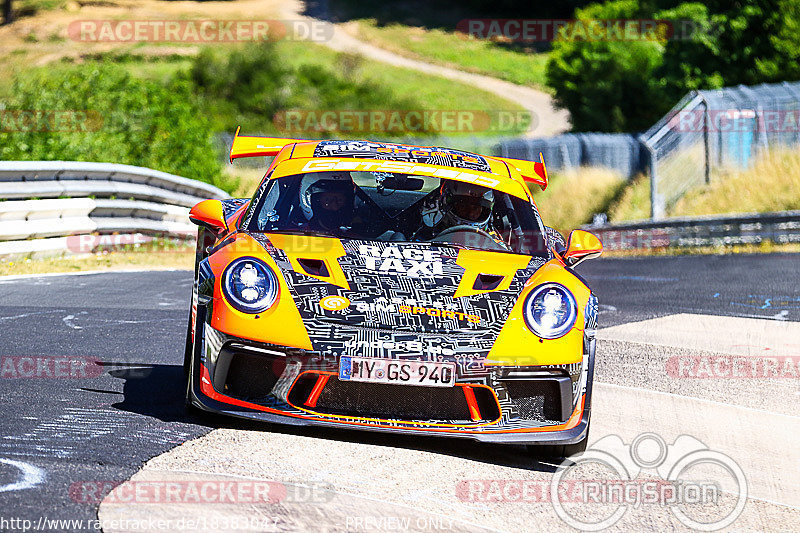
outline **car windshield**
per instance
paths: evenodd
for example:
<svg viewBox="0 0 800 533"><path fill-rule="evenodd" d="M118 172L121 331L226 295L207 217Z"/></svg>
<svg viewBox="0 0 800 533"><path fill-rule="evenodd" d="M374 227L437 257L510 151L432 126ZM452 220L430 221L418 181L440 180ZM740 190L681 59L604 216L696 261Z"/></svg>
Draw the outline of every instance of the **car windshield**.
<svg viewBox="0 0 800 533"><path fill-rule="evenodd" d="M373 241L446 243L466 248L544 256L548 254L542 234L542 226L534 206L528 201L503 192L461 181L397 173L329 171L300 174L268 180L255 195L252 208L245 218L244 229L256 232L304 234Z"/></svg>

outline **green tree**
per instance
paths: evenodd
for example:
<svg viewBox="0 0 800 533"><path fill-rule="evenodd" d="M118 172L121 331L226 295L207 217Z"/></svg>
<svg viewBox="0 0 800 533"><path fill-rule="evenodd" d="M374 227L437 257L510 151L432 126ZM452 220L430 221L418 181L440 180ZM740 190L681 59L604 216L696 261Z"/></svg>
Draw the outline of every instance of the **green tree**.
<svg viewBox="0 0 800 533"><path fill-rule="evenodd" d="M653 116L669 108L669 102L663 102L663 84L654 74L662 63L663 44L650 36L643 36L638 40L586 40L572 38L567 29L553 44L553 49L547 67L548 84L555 89L556 103L570 111L573 129L579 131L601 131L618 132L645 129L652 124ZM595 4L576 11L576 19L586 21L593 19L632 19L642 16L637 0L616 0L605 4Z"/></svg>
<svg viewBox="0 0 800 533"><path fill-rule="evenodd" d="M577 19L646 18L673 21L677 36L660 35L657 40L607 42L601 41L562 40L555 42L547 71L549 84L555 89L557 102L573 115L573 128L578 131L634 131L648 128L689 91L742 84L748 85L800 80L800 0L712 0L704 3L690 2L675 4L666 0L616 0L601 4L595 4L576 11Z"/></svg>
<svg viewBox="0 0 800 533"><path fill-rule="evenodd" d="M666 43L662 64L656 73L664 82L665 89L664 98L674 105L688 92L692 90L721 88L726 83L723 73L728 71L719 59L722 55L719 33L724 22L724 16L711 14L706 5L698 3L684 3L672 9L659 12L656 18L674 21L675 36Z"/></svg>
<svg viewBox="0 0 800 533"><path fill-rule="evenodd" d="M360 56L339 54L333 67L310 64L287 67L277 46L270 42L237 48L230 51L206 49L195 59L186 77L197 87L197 92L204 100L204 106L216 120L214 129L230 131L237 126L248 132L276 132L271 120L281 111L398 109L403 110L420 109L420 104L413 99L396 96L393 89L360 77Z"/></svg>
<svg viewBox="0 0 800 533"><path fill-rule="evenodd" d="M7 126L0 133L0 158L7 160L56 160L101 161L143 166L207 182L229 189L235 185L223 180L209 122L194 101L191 84L178 80L165 85L132 77L122 67L101 63L88 63L79 68L60 68L35 71L16 79L13 91L14 99L7 107L6 120L13 120L15 110L66 111L88 111L90 119L52 130L39 126L31 128Z"/></svg>

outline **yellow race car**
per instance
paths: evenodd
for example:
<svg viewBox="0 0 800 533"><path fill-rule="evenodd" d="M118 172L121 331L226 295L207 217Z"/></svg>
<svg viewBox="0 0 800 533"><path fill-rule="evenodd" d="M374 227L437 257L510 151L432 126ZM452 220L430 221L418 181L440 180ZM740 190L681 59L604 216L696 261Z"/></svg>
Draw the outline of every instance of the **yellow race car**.
<svg viewBox="0 0 800 533"><path fill-rule="evenodd" d="M191 209L191 219L200 226L185 360L187 405L191 408L266 421L413 434L471 438L479 441L533 445L535 453L563 456L584 450L588 436L598 300L572 268L580 261L600 254L603 246L593 235L576 229L567 242L543 224L526 184L548 185L544 163L483 156L452 149L362 141L311 141L243 136L236 132L230 158L275 156L252 199L206 200Z"/></svg>

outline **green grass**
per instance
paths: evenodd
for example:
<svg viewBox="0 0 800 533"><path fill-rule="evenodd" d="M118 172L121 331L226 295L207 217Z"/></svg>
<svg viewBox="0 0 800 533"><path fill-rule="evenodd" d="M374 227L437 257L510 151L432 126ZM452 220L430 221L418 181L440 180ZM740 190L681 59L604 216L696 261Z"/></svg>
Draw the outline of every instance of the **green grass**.
<svg viewBox="0 0 800 533"><path fill-rule="evenodd" d="M12 5L16 17L32 16L41 11L48 11L62 8L67 4L66 0L16 0Z"/></svg>
<svg viewBox="0 0 800 533"><path fill-rule="evenodd" d="M465 34L437 29L428 29L395 24L380 27L374 19L357 20L350 28L354 28L360 38L382 48L413 58L462 70L483 74L523 85L531 86L547 91L545 70L548 54L521 48L517 50L506 48L487 40L479 39Z"/></svg>
<svg viewBox="0 0 800 533"><path fill-rule="evenodd" d="M388 88L397 98L414 102L414 110L465 110L486 112L495 125L498 111L524 111L520 106L495 94L482 91L473 86L403 68L395 67L349 54L341 54L320 45L302 42L280 41L275 44L275 49L285 66L295 68L301 65L319 65L341 72L355 82L372 82ZM179 55L152 56L137 47L89 55L85 59L110 61L119 64L136 77L165 83L180 72L188 70L193 58ZM491 136L496 134L496 130L488 129L475 132L458 132L445 134L456 138L471 136ZM46 67L54 70L81 69L81 65L66 59ZM214 122L223 124L229 117L225 105L208 107L209 114L227 113ZM264 116L264 127L258 132L278 135L282 133L271 126L271 117ZM518 124L499 133L511 136L523 133L525 124ZM10 93L10 82L0 80L0 96ZM21 63L15 70L23 73L26 69Z"/></svg>
<svg viewBox="0 0 800 533"><path fill-rule="evenodd" d="M57 273L135 269L149 270L180 269L188 270L192 268L195 252L191 247L187 246L180 249L159 251L118 251L92 254L70 255L51 257L17 258L0 260L0 276L51 273Z"/></svg>
<svg viewBox="0 0 800 533"><path fill-rule="evenodd" d="M423 109L432 110L448 110L523 111L522 107L494 94L479 90L473 86L440 77L423 74L413 70L390 66L376 61L365 59L346 59L347 66L343 66L342 55L320 45L312 45L305 43L283 41L276 44L277 48L286 59L288 65L297 66L301 64L338 65L340 68L353 69L354 75L392 88L398 97L412 98L418 101ZM522 128L518 131L509 133L521 133Z"/></svg>

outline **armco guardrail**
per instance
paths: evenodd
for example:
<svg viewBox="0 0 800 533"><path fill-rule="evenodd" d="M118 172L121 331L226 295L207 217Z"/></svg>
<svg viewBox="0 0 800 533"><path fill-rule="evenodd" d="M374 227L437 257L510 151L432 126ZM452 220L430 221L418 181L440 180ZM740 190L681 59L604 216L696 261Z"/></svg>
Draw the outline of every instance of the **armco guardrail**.
<svg viewBox="0 0 800 533"><path fill-rule="evenodd" d="M647 221L584 227L598 236L607 250L626 250L689 247L738 245L743 244L758 244L767 240L777 243L800 243L800 211L755 214L719 215L687 218L675 218L656 221Z"/></svg>
<svg viewBox="0 0 800 533"><path fill-rule="evenodd" d="M114 242L125 243L144 242L152 236L187 237L194 235L195 228L188 220L189 207L202 200L210 198L223 199L229 197L224 191L205 183L146 168L127 165L106 163L51 161L0 161L0 201L0 232L0 257L55 254L67 252L87 252L109 240L85 238L91 235L110 235L121 236Z"/></svg>

